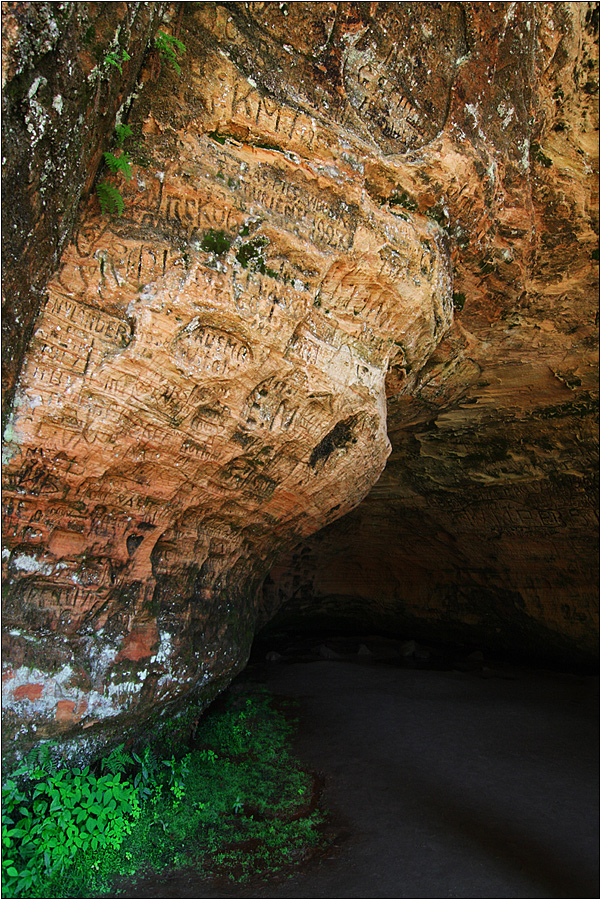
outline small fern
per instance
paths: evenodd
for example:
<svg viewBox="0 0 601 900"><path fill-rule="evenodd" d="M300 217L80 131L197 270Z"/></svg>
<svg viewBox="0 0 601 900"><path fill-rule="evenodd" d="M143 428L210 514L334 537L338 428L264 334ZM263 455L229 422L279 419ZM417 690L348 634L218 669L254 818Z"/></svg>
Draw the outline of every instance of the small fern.
<svg viewBox="0 0 601 900"><path fill-rule="evenodd" d="M103 155L107 164L113 173L117 174L122 173L128 182L131 178L133 173L131 168L132 162L131 158L127 152L122 150L121 155L117 156L109 151L105 151Z"/></svg>
<svg viewBox="0 0 601 900"><path fill-rule="evenodd" d="M112 750L109 756L103 759L102 764L102 771L104 773L108 769L111 774L124 773L129 766L133 764L133 759L128 753L124 751L124 743Z"/></svg>
<svg viewBox="0 0 601 900"><path fill-rule="evenodd" d="M108 52L105 58L105 65L109 66L111 65L117 68L121 74L123 74L122 63L131 59L131 56L123 49L119 48Z"/></svg>
<svg viewBox="0 0 601 900"><path fill-rule="evenodd" d="M181 74L181 68L178 61L177 56L186 52L186 47L183 42L176 38L163 32L159 31L156 36L154 42L155 46L163 60L172 64L178 74Z"/></svg>
<svg viewBox="0 0 601 900"><path fill-rule="evenodd" d="M37 754L39 766L49 773L54 773L57 769L56 763L53 758L49 744L44 744L39 747Z"/></svg>
<svg viewBox="0 0 601 900"><path fill-rule="evenodd" d="M124 210L124 201L120 193L114 186L107 182L100 182L96 187L96 192L100 205L102 214L114 214L121 216Z"/></svg>
<svg viewBox="0 0 601 900"><path fill-rule="evenodd" d="M116 142L118 147L122 148L126 139L133 136L133 131L129 125L125 124L116 124L115 127Z"/></svg>
<svg viewBox="0 0 601 900"><path fill-rule="evenodd" d="M145 151L145 147L143 139L135 140L131 140L134 136L134 132L130 126L126 124L116 124L115 129L115 143L117 148L124 148L125 141L128 141L128 150L124 151L127 155L127 161L130 165L134 164L143 168L147 168L151 163ZM121 170L127 178L127 175L122 166Z"/></svg>

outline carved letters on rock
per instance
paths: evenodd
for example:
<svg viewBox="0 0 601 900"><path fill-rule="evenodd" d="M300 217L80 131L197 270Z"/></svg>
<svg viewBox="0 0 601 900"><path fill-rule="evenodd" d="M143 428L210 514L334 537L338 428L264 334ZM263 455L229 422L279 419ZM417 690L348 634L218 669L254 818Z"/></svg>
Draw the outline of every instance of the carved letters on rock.
<svg viewBox="0 0 601 900"><path fill-rule="evenodd" d="M92 194L52 281L23 365L6 439L4 475L5 737L16 752L56 735L88 755L197 699L207 701L245 663L257 618L272 613L284 596L348 597L415 611L489 620L489 605L504 597L521 604L527 640L532 622L584 639L591 633L589 612L576 609L591 530L572 513L562 484L578 483L582 505L598 440L591 419L599 373L592 361L598 304L594 191L598 152L598 110L593 109L598 48L593 7L585 4L372 4L326 3L188 3L170 25L187 45L181 76L149 64L128 117L148 160L121 189L126 206L122 217L102 217ZM546 567L535 519L540 509L572 523L552 547L572 549L547 592ZM262 605L260 587L277 556L290 550L293 560ZM311 542L308 537L358 505L379 478L393 444L385 477L358 511Z"/></svg>
<svg viewBox="0 0 601 900"><path fill-rule="evenodd" d="M103 742L107 726L124 728L152 713L156 701L177 702L212 679L227 678L245 659L252 629L254 594L275 552L354 507L379 477L388 455L384 382L390 359L402 355L408 367L421 368L451 323L450 266L439 226L423 217L393 215L362 194L362 180L341 158L345 141L316 120L262 90L254 93L237 67L209 49L191 58L190 89L208 112L199 116L159 98L152 108L153 131L173 134L173 146L149 134L145 141L154 158L149 170L138 169L125 194L126 211L120 220L101 217L93 198L49 288L19 382L5 468L7 608L15 657L22 660L5 681L5 704L28 741L59 734ZM229 137L214 139L224 110L230 125L266 132L306 152L311 135L311 159ZM319 145L328 143L328 165L319 165ZM364 56L377 52L366 38ZM43 684L39 693L23 685Z"/></svg>

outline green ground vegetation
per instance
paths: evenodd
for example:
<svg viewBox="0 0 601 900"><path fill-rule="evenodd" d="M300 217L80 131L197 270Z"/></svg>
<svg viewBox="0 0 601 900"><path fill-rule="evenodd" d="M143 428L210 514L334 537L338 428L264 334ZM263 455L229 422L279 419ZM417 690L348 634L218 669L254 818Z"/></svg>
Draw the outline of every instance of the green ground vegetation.
<svg viewBox="0 0 601 900"><path fill-rule="evenodd" d="M291 725L266 692L256 689L221 698L201 720L191 748L177 755L156 745L128 751L122 745L95 767L57 769L48 749L23 763L4 783L2 823L3 858L2 873L3 897L89 897L110 891L117 895L136 876L193 865L205 876L216 875L242 881L254 876L286 871L322 843L319 826L324 818L312 802L313 780L290 754Z"/></svg>

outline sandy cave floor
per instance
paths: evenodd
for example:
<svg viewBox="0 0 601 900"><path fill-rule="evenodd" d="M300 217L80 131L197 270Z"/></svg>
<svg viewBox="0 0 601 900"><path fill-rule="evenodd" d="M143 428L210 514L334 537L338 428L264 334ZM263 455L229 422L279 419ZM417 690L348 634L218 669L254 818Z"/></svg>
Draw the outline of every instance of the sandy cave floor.
<svg viewBox="0 0 601 900"><path fill-rule="evenodd" d="M324 777L323 803L332 813L340 838L326 857L304 865L286 882L231 885L204 880L188 870L139 881L132 896L151 898L550 898L599 897L599 766L598 679L593 676L564 674L512 666L463 671L401 668L373 656L290 662L251 665L240 678L263 684L276 695L300 698L300 727L294 750L306 766Z"/></svg>

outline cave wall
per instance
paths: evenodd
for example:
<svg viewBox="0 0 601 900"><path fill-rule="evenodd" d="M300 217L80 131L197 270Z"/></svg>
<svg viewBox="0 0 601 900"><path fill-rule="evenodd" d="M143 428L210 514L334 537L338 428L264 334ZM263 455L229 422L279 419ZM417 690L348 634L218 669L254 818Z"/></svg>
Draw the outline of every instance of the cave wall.
<svg viewBox="0 0 601 900"><path fill-rule="evenodd" d="M2 294L2 415L4 424L12 403L17 378L37 319L48 279L57 269L60 257L72 234L81 197L88 192L113 131L116 116L128 106L143 58L168 4L151 2L83 3L76 2L52 3L2 2L2 216L4 224L2 244L3 279ZM120 66L107 62L110 53Z"/></svg>
<svg viewBox="0 0 601 900"><path fill-rule="evenodd" d="M453 244L455 314L453 326L407 392L406 372L393 365L387 374L388 432L393 448L382 478L354 513L305 542L273 569L265 589L266 618L286 602L272 629L370 629L440 641L451 640L515 655L571 665L595 663L598 651L598 8L537 3L527 8L475 5L469 11L470 56L458 74L439 159L415 171L425 182L420 189L442 197ZM466 136L476 146L487 171L483 179L464 172ZM455 168L447 175L444 160L452 148ZM488 192L477 207L477 184Z"/></svg>
<svg viewBox="0 0 601 900"><path fill-rule="evenodd" d="M374 627L403 629L413 621L496 639L590 654L594 639L595 504L598 269L597 187L598 183L598 23L595 5L575 4L205 4L108 4L117 17L145 16L147 55L130 29L122 47L138 47L109 104L89 114L103 121L80 168L77 216L59 181L50 197L54 255L40 241L36 272L16 250L9 255L8 307L28 310L32 338L14 314L13 374L19 375L4 442L4 736L11 754L54 737L70 752L88 756L215 694L245 663L255 630L283 605L288 620L358 617ZM136 148L131 181L97 169L120 101L132 95L126 114ZM178 68L157 57L150 40L159 18L186 47ZM64 24L64 46L98 28L98 5L81 3ZM8 108L15 159L28 157L27 102ZM102 214L92 185L98 176L110 180L123 196L123 215ZM73 75L73 117L90 107L86 66ZM16 86L29 99L37 74L8 72L6 95ZM18 293L15 282L40 301L39 313ZM53 158L53 144L35 144L39 156ZM52 62L59 80L69 54Z"/></svg>

